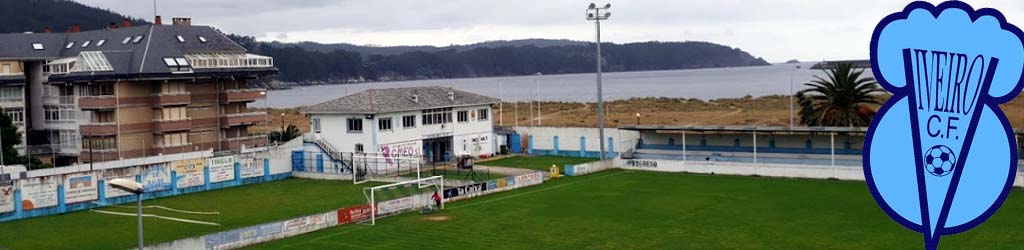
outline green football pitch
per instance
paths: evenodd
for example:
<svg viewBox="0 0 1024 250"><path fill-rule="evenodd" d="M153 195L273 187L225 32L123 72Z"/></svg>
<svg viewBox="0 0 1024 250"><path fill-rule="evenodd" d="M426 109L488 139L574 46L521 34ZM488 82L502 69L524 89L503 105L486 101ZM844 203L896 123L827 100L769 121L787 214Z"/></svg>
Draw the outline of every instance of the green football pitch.
<svg viewBox="0 0 1024 250"><path fill-rule="evenodd" d="M328 211L365 202L362 193L362 187L376 185L369 183L357 186L348 181L328 181L297 179L291 179L144 201L144 206L159 205L173 209L197 212L216 212L220 214L190 214L152 208L145 209L143 213L196 221L217 223L221 226L181 222L148 217L144 219L146 245L164 242L247 226ZM131 214L130 216L104 214L86 211L0 223L0 249L133 249L137 243L135 210L133 202L122 207L103 207L96 210Z"/></svg>
<svg viewBox="0 0 1024 250"><path fill-rule="evenodd" d="M378 220L376 225L347 225L254 246L246 249L849 249L923 249L922 235L903 228L888 218L873 201L864 182L854 182L661 173L615 170L579 177L566 177L533 187L449 204L443 212L425 215L413 213ZM1024 242L1024 198L1019 190L1014 190L1000 211L986 223L972 231L943 238L939 249L1020 249Z"/></svg>

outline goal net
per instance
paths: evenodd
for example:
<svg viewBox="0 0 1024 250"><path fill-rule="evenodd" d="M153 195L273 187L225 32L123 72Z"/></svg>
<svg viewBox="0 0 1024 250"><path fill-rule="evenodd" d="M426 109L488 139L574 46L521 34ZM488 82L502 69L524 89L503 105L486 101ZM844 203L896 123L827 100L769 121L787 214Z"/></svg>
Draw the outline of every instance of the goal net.
<svg viewBox="0 0 1024 250"><path fill-rule="evenodd" d="M419 178L419 174L424 161L422 157L414 156L390 156L370 154L352 155L353 180L357 185L377 178L396 177L414 177Z"/></svg>
<svg viewBox="0 0 1024 250"><path fill-rule="evenodd" d="M377 218L400 214L406 212L419 210L425 212L443 209L444 205L443 197L444 185L444 180L443 176L433 176L420 179L400 182L384 185L364 188L364 193L367 203L370 205L371 211L377 211L371 214L369 224L374 225Z"/></svg>

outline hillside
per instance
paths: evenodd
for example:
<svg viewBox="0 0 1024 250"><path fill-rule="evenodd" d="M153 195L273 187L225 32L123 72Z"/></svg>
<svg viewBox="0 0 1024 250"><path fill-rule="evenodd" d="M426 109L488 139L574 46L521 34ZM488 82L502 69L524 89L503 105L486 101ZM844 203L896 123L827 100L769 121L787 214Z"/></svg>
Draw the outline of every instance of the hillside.
<svg viewBox="0 0 1024 250"><path fill-rule="evenodd" d="M83 5L76 2L64 0L6 0L0 2L0 26L0 33L42 32L45 27L50 27L56 32L61 32L66 28L78 24L85 30L101 29L113 22L119 22L127 17L111 11ZM133 20L137 23L148 23L142 20Z"/></svg>
<svg viewBox="0 0 1024 250"><path fill-rule="evenodd" d="M526 40L500 41L442 47L424 46L375 47L346 44L319 44L307 42L294 44L260 42L251 37L235 37L235 40L253 52L274 57L276 65L281 69L280 80L302 84L340 83L349 82L409 80L524 75L538 73L553 74L589 73L594 71L595 50L592 43L563 40L530 39ZM649 42L620 44L604 43L605 71L635 71L769 65L763 59L757 58L742 50L712 43L711 42Z"/></svg>

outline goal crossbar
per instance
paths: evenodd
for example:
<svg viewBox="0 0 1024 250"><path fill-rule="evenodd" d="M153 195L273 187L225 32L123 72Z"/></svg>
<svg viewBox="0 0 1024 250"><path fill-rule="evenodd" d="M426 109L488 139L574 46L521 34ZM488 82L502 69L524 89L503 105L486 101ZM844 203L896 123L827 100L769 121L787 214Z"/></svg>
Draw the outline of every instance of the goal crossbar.
<svg viewBox="0 0 1024 250"><path fill-rule="evenodd" d="M438 209L443 209L445 203L443 198L444 178L443 176L430 176L432 177L421 178L414 180L405 181L371 187L364 187L364 197L369 201L371 210L370 222L371 225L375 225L375 221L378 214L378 202L376 198L377 191L386 189L414 184L421 188L435 187L435 191L438 195L442 195ZM423 195L421 194L414 194L411 196L395 199L395 200L402 199L415 199L415 195ZM431 183L436 181L437 185L432 184L422 185L425 183Z"/></svg>

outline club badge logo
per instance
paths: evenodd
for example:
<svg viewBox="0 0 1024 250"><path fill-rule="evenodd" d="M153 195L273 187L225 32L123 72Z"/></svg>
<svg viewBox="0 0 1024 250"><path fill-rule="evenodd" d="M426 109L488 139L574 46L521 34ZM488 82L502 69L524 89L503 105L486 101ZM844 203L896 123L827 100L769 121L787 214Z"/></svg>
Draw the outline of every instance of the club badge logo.
<svg viewBox="0 0 1024 250"><path fill-rule="evenodd" d="M979 225L994 214L1008 194L1016 172L1017 145L1010 124L998 105L1012 100L1021 91L1024 67L1024 36L1019 28L1007 22L1001 13L994 9L974 9L965 3L952 1L935 6L926 2L912 2L903 11L889 15L878 24L873 33L870 48L872 68L879 83L895 95L882 106L869 128L863 153L864 172L870 190L877 203L889 216L903 226L923 235L925 249L937 249L941 236L964 232Z"/></svg>

